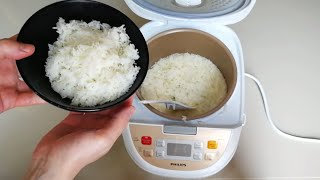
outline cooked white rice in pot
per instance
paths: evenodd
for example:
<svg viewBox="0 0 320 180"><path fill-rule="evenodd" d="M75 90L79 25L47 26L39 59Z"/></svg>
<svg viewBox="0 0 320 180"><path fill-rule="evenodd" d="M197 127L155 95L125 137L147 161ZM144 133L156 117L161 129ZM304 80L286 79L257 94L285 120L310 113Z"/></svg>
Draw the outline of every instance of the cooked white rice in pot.
<svg viewBox="0 0 320 180"><path fill-rule="evenodd" d="M148 72L145 80L141 87L141 96L146 100L172 100L197 108L189 113L181 113L184 114L199 115L208 112L220 104L227 95L227 84L220 70L208 59L198 55L187 53L183 53L181 54L177 53L161 59L151 67ZM162 112L172 114L172 110L167 110L164 105L158 104L151 104L154 108Z"/></svg>

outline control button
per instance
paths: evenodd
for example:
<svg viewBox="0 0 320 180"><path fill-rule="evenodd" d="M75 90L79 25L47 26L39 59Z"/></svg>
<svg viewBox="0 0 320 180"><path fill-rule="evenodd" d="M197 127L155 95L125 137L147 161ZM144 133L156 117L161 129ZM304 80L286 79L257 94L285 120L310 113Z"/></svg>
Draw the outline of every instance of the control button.
<svg viewBox="0 0 320 180"><path fill-rule="evenodd" d="M202 153L194 153L193 155L193 159L196 160L202 160Z"/></svg>
<svg viewBox="0 0 320 180"><path fill-rule="evenodd" d="M153 157L153 150L151 149L146 149L143 151L143 155L146 157Z"/></svg>
<svg viewBox="0 0 320 180"><path fill-rule="evenodd" d="M165 145L165 141L163 140L157 140L156 145L158 147L164 147Z"/></svg>
<svg viewBox="0 0 320 180"><path fill-rule="evenodd" d="M194 148L197 149L203 149L203 143L199 141L198 141L194 143Z"/></svg>
<svg viewBox="0 0 320 180"><path fill-rule="evenodd" d="M156 151L156 157L164 157L164 151Z"/></svg>
<svg viewBox="0 0 320 180"><path fill-rule="evenodd" d="M206 153L205 156L205 160L208 160L213 161L215 159L216 155L216 153Z"/></svg>
<svg viewBox="0 0 320 180"><path fill-rule="evenodd" d="M149 136L142 136L141 139L141 143L144 145L151 145L152 143L152 138Z"/></svg>
<svg viewBox="0 0 320 180"><path fill-rule="evenodd" d="M210 149L217 149L218 148L218 144L217 141L211 140L213 141L208 141L208 143L207 148Z"/></svg>

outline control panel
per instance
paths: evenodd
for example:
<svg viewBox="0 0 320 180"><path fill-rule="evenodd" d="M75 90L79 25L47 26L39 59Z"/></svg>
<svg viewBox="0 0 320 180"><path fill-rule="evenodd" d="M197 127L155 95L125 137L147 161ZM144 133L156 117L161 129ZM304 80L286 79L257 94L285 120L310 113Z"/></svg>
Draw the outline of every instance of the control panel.
<svg viewBox="0 0 320 180"><path fill-rule="evenodd" d="M163 125L154 125L130 124L129 127L132 139L135 147L140 156L149 163L157 167L173 170L184 170L186 171L203 169L212 165L218 161L224 152L230 137L231 133L230 129L197 128L196 127L193 133L190 129L186 129L187 134L183 134L183 127L170 127L170 133L165 129ZM178 134L175 134L174 129L177 129Z"/></svg>

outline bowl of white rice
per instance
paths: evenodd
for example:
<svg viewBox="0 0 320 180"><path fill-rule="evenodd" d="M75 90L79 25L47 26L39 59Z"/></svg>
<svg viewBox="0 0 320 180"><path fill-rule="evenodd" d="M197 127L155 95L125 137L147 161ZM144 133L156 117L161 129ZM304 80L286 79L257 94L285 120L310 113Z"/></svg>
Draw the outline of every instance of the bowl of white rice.
<svg viewBox="0 0 320 180"><path fill-rule="evenodd" d="M31 89L42 98L53 105L67 110L81 112L91 112L98 111L112 107L124 101L134 94L142 83L147 73L149 60L148 49L146 42L138 27L125 15L119 11L105 4L93 1L81 0L72 0L70 1L61 1L50 5L43 8L30 17L23 26L18 36L18 41L35 45L36 52L31 56L17 62L17 66L22 78Z"/></svg>
<svg viewBox="0 0 320 180"><path fill-rule="evenodd" d="M237 67L233 56L229 49L217 38L205 32L193 29L174 29L156 35L147 41L149 50L150 60L149 70L145 79L137 94L139 100L156 100L175 101L195 108L188 110L175 110L167 109L164 104L156 104L144 105L152 112L167 119L176 120L194 120L209 116L220 110L228 101L232 95L236 85L237 79Z"/></svg>

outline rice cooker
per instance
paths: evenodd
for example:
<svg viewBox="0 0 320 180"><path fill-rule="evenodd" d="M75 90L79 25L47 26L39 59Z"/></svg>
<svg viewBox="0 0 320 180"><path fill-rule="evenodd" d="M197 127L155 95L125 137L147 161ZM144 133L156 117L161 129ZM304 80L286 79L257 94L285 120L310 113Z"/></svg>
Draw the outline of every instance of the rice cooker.
<svg viewBox="0 0 320 180"><path fill-rule="evenodd" d="M124 143L128 153L137 165L148 172L161 176L177 178L204 178L215 174L224 168L232 158L237 148L242 128L246 120L244 112L244 63L242 47L236 34L225 25L239 22L249 14L257 0L129 0L125 0L130 9L138 15L151 21L143 26L141 30L148 44L151 65L155 63L161 58L171 54L187 52L201 55L213 61L225 77L228 88L227 96L219 106L205 114L199 115L181 116L181 114L165 114L158 111L151 106L140 104L141 96L138 90L133 103L137 110L123 133Z"/></svg>

